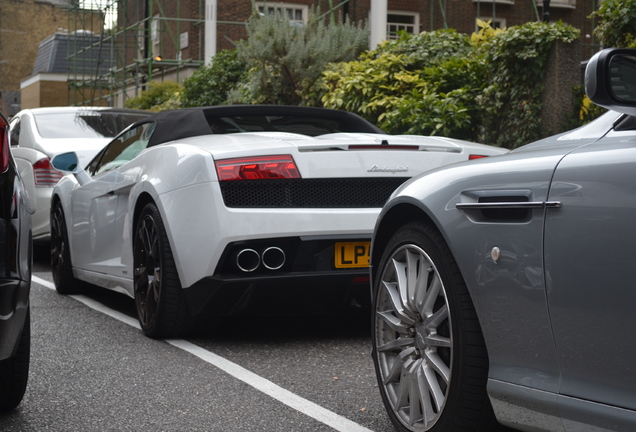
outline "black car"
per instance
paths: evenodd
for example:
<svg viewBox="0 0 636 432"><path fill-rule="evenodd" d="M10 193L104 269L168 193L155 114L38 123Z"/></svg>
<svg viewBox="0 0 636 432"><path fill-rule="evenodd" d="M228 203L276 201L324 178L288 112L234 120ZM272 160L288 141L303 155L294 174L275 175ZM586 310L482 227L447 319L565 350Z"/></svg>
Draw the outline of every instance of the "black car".
<svg viewBox="0 0 636 432"><path fill-rule="evenodd" d="M32 252L31 229L31 211L28 198L10 151L8 123L5 117L0 113L0 298L0 411L10 411L21 402L27 386L30 351L30 324L29 297L31 277Z"/></svg>

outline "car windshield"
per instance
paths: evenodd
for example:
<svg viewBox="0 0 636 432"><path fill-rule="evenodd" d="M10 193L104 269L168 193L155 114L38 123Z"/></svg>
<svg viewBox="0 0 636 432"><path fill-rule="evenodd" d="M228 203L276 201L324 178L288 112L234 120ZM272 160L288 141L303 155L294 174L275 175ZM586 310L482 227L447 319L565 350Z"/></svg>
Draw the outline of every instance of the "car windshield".
<svg viewBox="0 0 636 432"><path fill-rule="evenodd" d="M119 132L132 123L145 117L143 114L137 113L110 111L82 110L75 112L40 113L35 116L35 120L39 134L44 138L112 138Z"/></svg>

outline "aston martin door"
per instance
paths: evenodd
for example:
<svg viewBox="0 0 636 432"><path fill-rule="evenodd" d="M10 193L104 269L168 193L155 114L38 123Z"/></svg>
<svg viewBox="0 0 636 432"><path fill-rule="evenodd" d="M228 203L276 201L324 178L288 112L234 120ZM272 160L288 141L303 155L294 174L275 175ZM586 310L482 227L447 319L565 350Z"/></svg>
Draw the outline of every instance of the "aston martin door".
<svg viewBox="0 0 636 432"><path fill-rule="evenodd" d="M560 410L565 417L576 418L578 414L588 412L603 427L608 416L619 413L609 406L636 410L636 339L634 331L636 327L636 137L633 132L619 133L578 149L564 158L555 171L549 199L562 202L560 209L547 209L544 248L546 285L552 325L561 371ZM595 402L593 407L587 401Z"/></svg>

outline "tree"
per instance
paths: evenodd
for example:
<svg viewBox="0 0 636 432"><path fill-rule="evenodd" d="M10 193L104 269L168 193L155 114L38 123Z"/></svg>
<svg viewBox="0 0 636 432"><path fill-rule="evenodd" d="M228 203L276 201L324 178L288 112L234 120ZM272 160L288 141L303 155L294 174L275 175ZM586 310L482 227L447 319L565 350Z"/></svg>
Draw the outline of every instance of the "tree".
<svg viewBox="0 0 636 432"><path fill-rule="evenodd" d="M604 0L600 5L599 9L592 14L591 17L597 17L599 21L594 31L596 35L606 47L629 48L636 48L636 0Z"/></svg>
<svg viewBox="0 0 636 432"><path fill-rule="evenodd" d="M555 41L572 42L578 37L578 30L563 24L529 23L497 32L482 22L480 32L471 38L451 30L441 30L413 35L403 34L399 40L381 45L377 50L361 55L357 61L333 65L324 72L324 84L327 90L322 98L325 107L354 111L393 135L399 133L441 135L513 148L544 137L540 117L545 67L549 53Z"/></svg>
<svg viewBox="0 0 636 432"><path fill-rule="evenodd" d="M544 137L541 123L542 97L545 80L545 69L550 51L556 41L571 43L579 37L579 30L561 23L530 22L523 25L511 27L490 40L487 45L486 60L490 68L486 78L488 85L477 99L477 103L484 113L482 128L481 141L509 148L514 148Z"/></svg>
<svg viewBox="0 0 636 432"><path fill-rule="evenodd" d="M154 111L162 111L172 109L176 109L181 107L180 94L182 90L182 86L175 82L170 81L158 82L153 81L149 83L147 90L142 91L140 95L129 99L125 101L124 106L127 108L140 109Z"/></svg>
<svg viewBox="0 0 636 432"><path fill-rule="evenodd" d="M329 23L311 11L306 25L300 25L291 22L285 14L279 12L265 15L253 14L247 25L248 39L237 44L237 50L240 58L246 62L250 68L248 79L239 91L233 93L233 101L249 103L264 103L294 105L320 105L320 91L316 84L328 63L354 60L368 45L368 32L366 28L356 26L347 21L340 23Z"/></svg>
<svg viewBox="0 0 636 432"><path fill-rule="evenodd" d="M388 133L401 133L451 136L466 139L472 139L478 113L472 109L477 92L484 86L485 69L469 37L451 29L420 33L416 35L402 34L398 40L383 43L374 51L362 54L357 61L331 65L324 74L324 84L327 89L322 100L325 107L353 111L377 124Z"/></svg>
<svg viewBox="0 0 636 432"><path fill-rule="evenodd" d="M210 65L201 67L190 77L185 79L183 83L182 102L183 107L223 105L228 103L228 93L244 79L247 72L246 64L238 58L238 54L236 50L224 50L219 52L214 56Z"/></svg>

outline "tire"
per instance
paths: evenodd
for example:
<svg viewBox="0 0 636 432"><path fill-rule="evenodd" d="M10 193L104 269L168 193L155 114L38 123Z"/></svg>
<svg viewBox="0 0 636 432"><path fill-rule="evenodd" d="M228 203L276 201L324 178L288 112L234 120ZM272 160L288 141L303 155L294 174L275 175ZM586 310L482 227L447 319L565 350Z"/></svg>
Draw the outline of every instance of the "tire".
<svg viewBox="0 0 636 432"><path fill-rule="evenodd" d="M31 337L30 328L30 313L28 308L26 315L16 354L11 358L0 361L0 412L7 412L17 407L22 400L26 390L28 379L30 356L30 341Z"/></svg>
<svg viewBox="0 0 636 432"><path fill-rule="evenodd" d="M73 294L78 294L81 290L81 282L73 276L72 265L70 253L70 247L63 208L60 202L56 201L51 211L50 224L51 237L50 241L51 255L51 266L53 281L57 292L64 295Z"/></svg>
<svg viewBox="0 0 636 432"><path fill-rule="evenodd" d="M155 204L149 203L142 209L135 230L133 248L134 282L135 301L140 325L145 335L152 338L166 338L183 336L191 326L186 303L163 222L158 209Z"/></svg>
<svg viewBox="0 0 636 432"><path fill-rule="evenodd" d="M469 293L454 259L442 236L430 226L419 223L410 223L399 229L391 238L382 255L374 287L373 312L373 360L383 402L391 420L397 430L415 432L491 431L499 429L486 392L488 357L480 327Z"/></svg>

